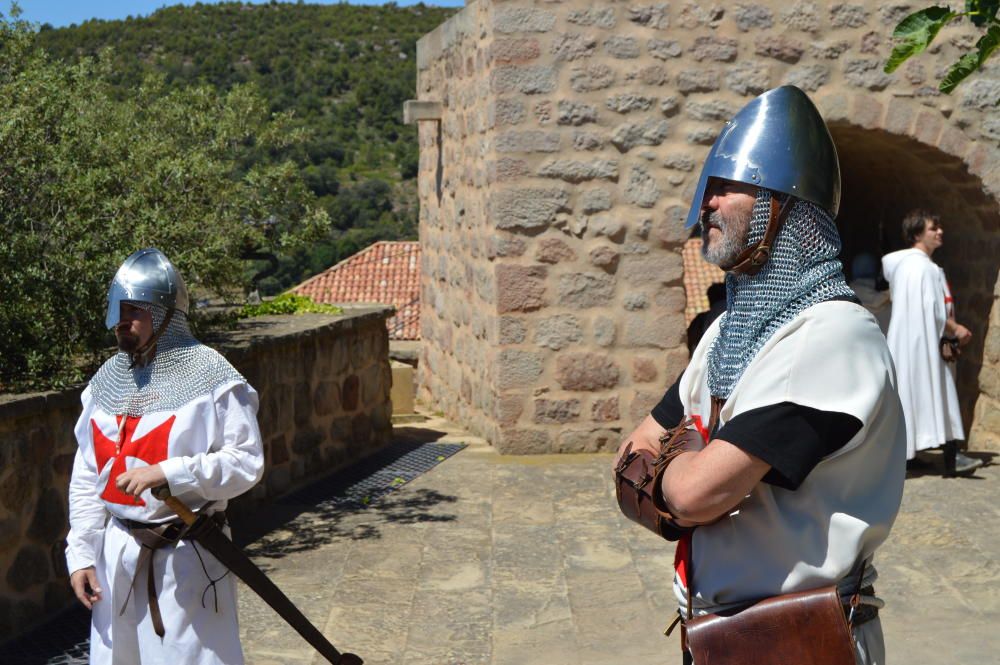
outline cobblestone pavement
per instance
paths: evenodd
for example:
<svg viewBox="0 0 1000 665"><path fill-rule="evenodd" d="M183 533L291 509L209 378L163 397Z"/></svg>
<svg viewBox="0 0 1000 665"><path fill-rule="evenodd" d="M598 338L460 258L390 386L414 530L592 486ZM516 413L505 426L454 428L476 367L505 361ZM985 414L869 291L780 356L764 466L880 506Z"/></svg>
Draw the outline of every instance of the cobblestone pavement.
<svg viewBox="0 0 1000 665"><path fill-rule="evenodd" d="M285 521L251 546L255 559L340 649L360 654L369 665L556 665L679 662L677 634L666 638L660 633L674 611L671 588L672 546L621 518L614 503L609 474L610 455L502 457L482 442L436 418L418 427L397 427L397 437L463 443L469 446L425 474L365 508L333 514L303 506L288 515L264 515L261 519ZM908 478L903 508L892 535L875 562L882 575L877 587L889 605L882 615L890 663L925 664L1000 663L1000 469L990 465L971 479L947 480L933 474ZM242 587L240 599L241 623L247 660L252 665L319 663L323 662L254 595Z"/></svg>

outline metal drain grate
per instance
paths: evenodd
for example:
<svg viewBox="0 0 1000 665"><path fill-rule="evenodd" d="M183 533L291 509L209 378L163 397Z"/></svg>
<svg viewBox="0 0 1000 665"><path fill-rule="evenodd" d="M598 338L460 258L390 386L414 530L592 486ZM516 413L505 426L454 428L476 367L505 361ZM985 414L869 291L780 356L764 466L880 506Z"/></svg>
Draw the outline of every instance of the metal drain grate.
<svg viewBox="0 0 1000 665"><path fill-rule="evenodd" d="M293 505L347 504L355 507L367 505L395 489L406 484L464 448L466 444L398 443L386 447L369 457L349 467L280 500L278 504Z"/></svg>
<svg viewBox="0 0 1000 665"><path fill-rule="evenodd" d="M355 508L369 506L379 498L411 481L464 448L466 444L394 443L384 448L371 456L279 500L277 504L290 506L301 505L332 507L341 506ZM11 642L0 645L0 662L4 665L88 665L90 613L80 605L61 613L41 626Z"/></svg>

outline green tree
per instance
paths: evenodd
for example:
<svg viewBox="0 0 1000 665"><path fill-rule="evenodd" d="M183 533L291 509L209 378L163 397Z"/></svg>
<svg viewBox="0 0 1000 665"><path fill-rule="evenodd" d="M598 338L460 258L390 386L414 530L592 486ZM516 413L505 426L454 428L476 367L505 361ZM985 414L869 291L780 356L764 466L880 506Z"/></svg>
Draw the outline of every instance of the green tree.
<svg viewBox="0 0 1000 665"><path fill-rule="evenodd" d="M0 18L0 282L0 389L38 387L80 380L93 367L110 340L103 325L106 288L119 263L134 250L152 245L161 249L177 264L194 295L238 296L246 285L245 258L258 253L291 254L328 232L329 220L290 161L247 162L248 152L280 154L303 142L303 132L291 128L288 115L272 116L265 101L250 86L232 86L224 95L207 86L168 87L164 75L148 75L135 90L113 86L115 56L107 51L71 65L52 60L33 44L37 33L17 16L16 7L10 18Z"/></svg>
<svg viewBox="0 0 1000 665"><path fill-rule="evenodd" d="M884 68L885 73L891 73L909 58L922 52L928 47L942 28L947 24L967 18L984 32L972 50L953 64L940 83L939 88L944 93L951 93L959 83L982 66L1000 45L1000 21L997 16L1000 0L966 0L964 12L954 12L949 7L935 6L917 11L907 16L896 26L893 35L897 42Z"/></svg>
<svg viewBox="0 0 1000 665"><path fill-rule="evenodd" d="M328 214L337 220L337 229L304 252L310 256L279 257L280 271L259 281L261 293L274 294L329 266L329 260L367 240L417 237L416 205L417 129L402 124L402 102L415 96L417 40L451 16L456 9L415 5L406 7L275 3L261 4L223 3L165 7L147 17L116 21L91 20L73 27L40 31L35 44L69 63L113 47L113 67L108 80L125 96L130 96L150 72L163 74L168 90L209 84L224 92L241 83L254 83L272 111L292 113L285 126L309 131L304 141L279 149L248 149L240 160L244 168L292 159ZM389 184L389 211L378 188L354 189L370 179ZM355 218L344 217L346 210L360 210Z"/></svg>

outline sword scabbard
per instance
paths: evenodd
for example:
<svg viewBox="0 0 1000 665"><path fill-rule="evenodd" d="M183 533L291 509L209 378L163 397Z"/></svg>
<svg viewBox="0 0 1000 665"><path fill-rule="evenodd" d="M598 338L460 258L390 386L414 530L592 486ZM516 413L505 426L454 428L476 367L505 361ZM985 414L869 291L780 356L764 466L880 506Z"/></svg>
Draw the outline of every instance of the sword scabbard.
<svg viewBox="0 0 1000 665"><path fill-rule="evenodd" d="M154 497L168 505L188 527L189 536L199 543L256 593L314 648L333 665L362 665L362 659L353 654L339 652L287 597L245 554L233 545L211 520L204 519L196 526L200 517L178 498L171 496L168 485L164 484L151 490Z"/></svg>

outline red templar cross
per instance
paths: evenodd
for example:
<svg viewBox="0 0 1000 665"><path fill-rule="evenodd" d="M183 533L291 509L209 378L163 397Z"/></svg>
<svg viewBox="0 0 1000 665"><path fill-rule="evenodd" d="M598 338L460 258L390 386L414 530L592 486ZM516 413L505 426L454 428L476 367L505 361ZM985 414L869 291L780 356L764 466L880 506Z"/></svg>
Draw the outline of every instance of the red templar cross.
<svg viewBox="0 0 1000 665"><path fill-rule="evenodd" d="M134 498L118 490L116 481L120 474L126 471L125 457L134 457L152 465L156 464L167 459L168 438L176 416L171 417L141 438L133 440L133 436L141 417L130 416L123 418L118 416L121 445L120 452L116 446L116 442L105 436L92 418L92 425L95 454L98 473L104 468L109 459L114 458L108 482L100 497L108 502L126 505L135 505L146 506L145 502L138 498Z"/></svg>

